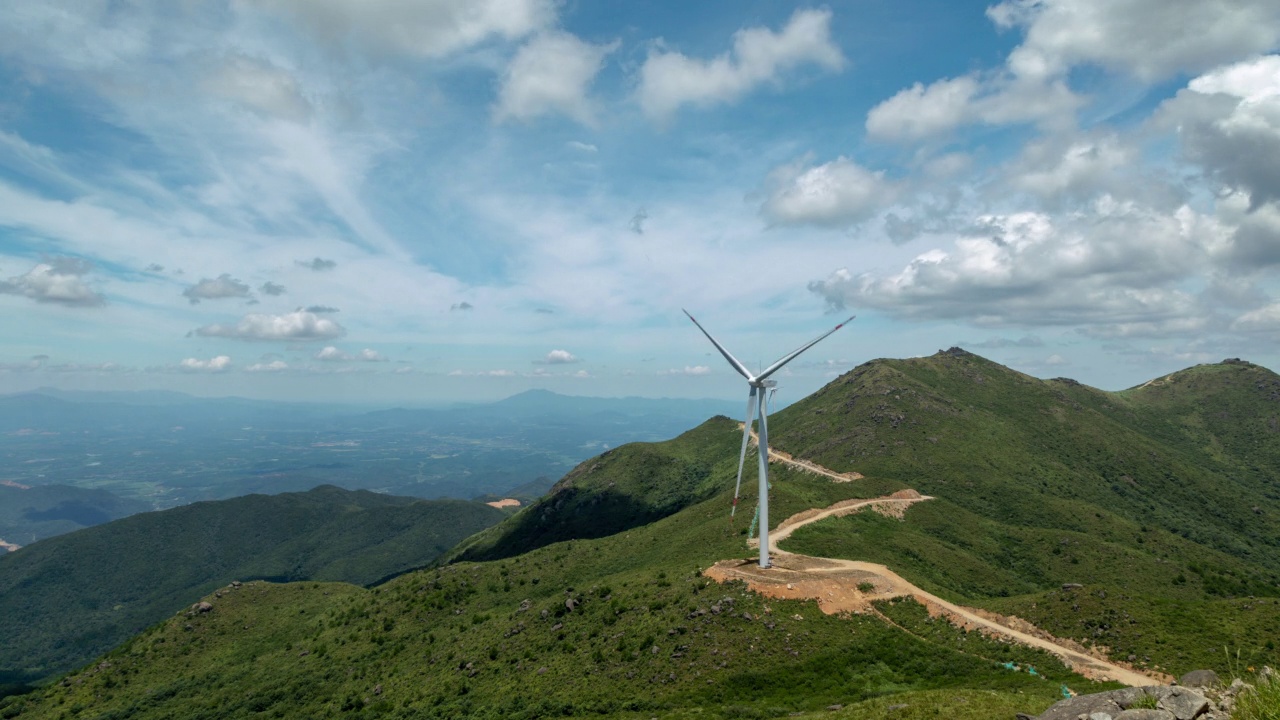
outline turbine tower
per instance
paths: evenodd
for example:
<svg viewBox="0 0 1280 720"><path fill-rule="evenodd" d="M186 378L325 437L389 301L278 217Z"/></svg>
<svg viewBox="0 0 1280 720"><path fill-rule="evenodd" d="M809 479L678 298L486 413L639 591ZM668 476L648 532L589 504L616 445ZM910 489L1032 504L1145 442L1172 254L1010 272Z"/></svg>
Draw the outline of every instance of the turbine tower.
<svg viewBox="0 0 1280 720"><path fill-rule="evenodd" d="M759 568L770 568L769 552L768 489L767 401L766 390L775 386L776 382L767 378L805 351L838 330L856 317L852 316L822 335L779 359L758 374L753 374L718 342L688 311L683 311L736 371L746 379L750 387L735 490L733 512L736 508L753 417L758 416L759 428Z"/></svg>

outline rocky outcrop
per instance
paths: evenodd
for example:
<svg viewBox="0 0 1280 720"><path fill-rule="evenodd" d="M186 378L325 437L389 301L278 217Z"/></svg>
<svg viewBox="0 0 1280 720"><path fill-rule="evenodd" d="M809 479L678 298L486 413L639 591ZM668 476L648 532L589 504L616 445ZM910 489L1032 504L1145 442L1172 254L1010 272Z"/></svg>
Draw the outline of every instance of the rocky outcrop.
<svg viewBox="0 0 1280 720"><path fill-rule="evenodd" d="M1235 695L1243 685L1238 681L1224 691L1216 691L1220 684L1215 673L1206 670L1193 672L1183 676L1184 680L1196 683L1196 687L1172 686L1135 687L1060 700L1034 720L1228 720Z"/></svg>

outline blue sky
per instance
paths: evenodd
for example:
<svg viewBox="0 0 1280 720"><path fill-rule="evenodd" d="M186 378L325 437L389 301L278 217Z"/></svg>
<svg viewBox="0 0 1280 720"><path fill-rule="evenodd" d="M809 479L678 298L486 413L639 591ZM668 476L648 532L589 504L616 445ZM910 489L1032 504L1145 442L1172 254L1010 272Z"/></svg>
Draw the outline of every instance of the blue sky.
<svg viewBox="0 0 1280 720"><path fill-rule="evenodd" d="M1067 376L1115 390L1192 364L1237 356L1280 368L1280 5L1262 0L1008 0L996 3L867 1L809 5L772 2L590 3L533 0L197 0L181 3L110 0L9 4L0 19L0 393L47 385L91 389L167 388L205 395L411 403L496 398L536 386L572 394L735 397L741 384L679 310L687 308L749 365L764 365L852 313L859 318L787 368L781 392L793 400L873 357L921 356L956 344L1039 377Z"/></svg>

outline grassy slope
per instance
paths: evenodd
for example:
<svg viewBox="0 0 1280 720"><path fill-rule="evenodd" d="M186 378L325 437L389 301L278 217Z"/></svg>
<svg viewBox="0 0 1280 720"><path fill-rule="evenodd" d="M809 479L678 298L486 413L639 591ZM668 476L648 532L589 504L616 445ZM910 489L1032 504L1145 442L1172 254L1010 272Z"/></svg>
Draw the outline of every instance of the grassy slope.
<svg viewBox="0 0 1280 720"><path fill-rule="evenodd" d="M369 591L326 585L262 586L218 599L209 616L174 618L113 653L108 668L87 670L4 709L22 717L146 717L322 716L344 712L366 717L518 717L603 713L621 716L767 717L845 703L845 717L985 717L1043 708L1053 701L1060 681L1086 692L1092 689L1043 655L981 639L927 620L913 603L881 606L907 633L866 618L823 618L810 603L764 602L738 588L710 586L694 573L719 558L749 555L726 514L739 434L722 418L669 443L623 448L578 469L555 493L472 540L461 552L496 560L415 572ZM1220 642L1266 659L1265 638L1275 637L1274 462L1248 442L1267 440L1275 405L1251 395L1276 377L1250 365L1226 370L1249 372L1248 381L1214 382L1179 401L1192 416L1219 403L1236 414L1174 422L1165 419L1175 401L1146 389L1107 394L1064 381L1040 382L966 353L867 364L771 422L779 447L838 469L859 469L868 479L842 486L775 468L774 518L853 496L872 496L910 485L940 498L911 508L904 523L869 514L826 521L796 533L792 549L881 560L941 595L1029 617L1056 633L1139 650L1173 672L1213 663ZM602 535L619 504L662 519L594 539L558 540ZM1004 671L995 660L1031 661L1048 679ZM727 595L735 598L733 612L688 617ZM1061 582L1088 582L1080 591L1062 591ZM514 557L522 542L541 547ZM566 598L583 602L568 612Z"/></svg>
<svg viewBox="0 0 1280 720"><path fill-rule="evenodd" d="M413 572L371 590L312 583L285 585L254 584L212 600L214 611L194 617L180 615L131 641L97 665L9 706L18 717L246 717L323 717L343 712L362 717L540 717L570 714L633 716L765 717L863 702L872 710L903 702L925 710L972 702L973 713L949 716L983 718L1013 708L1035 712L1053 702L1061 681L1077 683L1059 664L1041 653L985 640L928 620L917 605L885 607L912 635L873 619L824 617L811 603L763 601L740 586L717 586L697 574L714 560L749 554L743 543L743 523L731 526L726 518L739 434L730 422L714 420L679 440L648 446L630 473L624 461L585 467L573 479L582 497L618 487L647 487L656 455L679 460L699 435L720 450L704 454L710 483L721 488L710 499L690 502L659 520L606 537L553 543L514 558ZM847 497L874 495L894 487L891 483L836 484L778 469L772 498L780 516ZM996 663L1008 660L1034 663L1049 679L1003 670ZM504 523L507 532L529 531L519 513ZM535 515L555 506L554 496L521 512ZM589 501L580 509L585 532L594 532ZM648 501L669 508L655 488ZM692 610L721 610L690 618Z"/></svg>
<svg viewBox="0 0 1280 720"><path fill-rule="evenodd" d="M0 679L36 679L77 666L233 579L261 578L339 580L365 585L432 561L459 540L505 517L503 513L482 504L459 501L425 501L323 487L307 492L199 503L161 512L145 513L37 543L0 559Z"/></svg>
<svg viewBox="0 0 1280 720"><path fill-rule="evenodd" d="M1276 419L1280 412L1280 378L1261 367L1236 363L1193 368L1122 393L1106 393L1068 381L1039 381L967 353L942 353L925 359L868 363L779 415L776 446L834 467L898 479L940 499L913 508L903 524L868 515L839 519L797 532L787 547L800 552L879 560L940 595L1025 617L1057 634L1107 645L1118 655L1179 672L1201 666L1222 666L1224 645L1259 662L1278 662L1273 639L1280 630L1280 519ZM1086 583L1086 592L1061 592L1062 583Z"/></svg>

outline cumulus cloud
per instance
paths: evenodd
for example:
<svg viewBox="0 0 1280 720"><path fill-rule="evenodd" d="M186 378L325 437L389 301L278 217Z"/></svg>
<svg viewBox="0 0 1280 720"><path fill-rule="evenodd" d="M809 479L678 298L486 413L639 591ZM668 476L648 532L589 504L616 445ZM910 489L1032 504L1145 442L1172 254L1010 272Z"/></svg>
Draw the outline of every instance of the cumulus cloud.
<svg viewBox="0 0 1280 720"><path fill-rule="evenodd" d="M182 295L187 298L192 305L197 304L202 300L236 298L248 298L250 294L250 287L225 273L214 279L205 278L183 291Z"/></svg>
<svg viewBox="0 0 1280 720"><path fill-rule="evenodd" d="M1023 78L1003 71L938 80L926 86L917 82L869 110L865 125L869 136L879 139L899 141L918 140L944 134L961 125L979 123L994 125L1040 121L1065 123L1082 102L1061 79Z"/></svg>
<svg viewBox="0 0 1280 720"><path fill-rule="evenodd" d="M280 315L260 314L247 314L235 325L212 324L198 328L194 333L206 337L220 337L256 341L312 341L333 339L345 335L345 329L333 320L305 311L297 311Z"/></svg>
<svg viewBox="0 0 1280 720"><path fill-rule="evenodd" d="M472 310L474 306L468 302L464 301L463 302L452 304L449 311L468 311Z"/></svg>
<svg viewBox="0 0 1280 720"><path fill-rule="evenodd" d="M321 305L313 305L305 308L306 312L317 314L331 314L340 312L340 309L334 307Z"/></svg>
<svg viewBox="0 0 1280 720"><path fill-rule="evenodd" d="M264 117L281 119L303 123L311 117L313 110L293 74L265 60L235 54L228 57L209 74L204 83L205 89L211 94L231 101Z"/></svg>
<svg viewBox="0 0 1280 720"><path fill-rule="evenodd" d="M637 98L644 112L653 119L666 120L685 104L703 107L734 102L761 84L778 81L782 73L805 64L814 64L830 71L842 70L845 58L830 36L831 11L824 10L797 10L780 32L761 27L742 29L735 34L731 51L710 60L691 58L679 52L667 52L656 48L651 50L641 69Z"/></svg>
<svg viewBox="0 0 1280 720"><path fill-rule="evenodd" d="M153 273L160 273L165 270L164 266L154 263L148 265L144 268L144 272Z"/></svg>
<svg viewBox="0 0 1280 720"><path fill-rule="evenodd" d="M1261 332L1274 333L1280 339L1280 302L1276 302L1250 311L1239 316L1231 325L1231 329L1248 332Z"/></svg>
<svg viewBox="0 0 1280 720"><path fill-rule="evenodd" d="M459 369L448 372L448 376L453 377L516 377L516 372L504 369L484 371L468 371Z"/></svg>
<svg viewBox="0 0 1280 720"><path fill-rule="evenodd" d="M194 358L188 358L181 361L179 365L180 369L190 372L219 372L224 371L230 367L231 363L231 357L224 355L220 355L207 360L202 360Z"/></svg>
<svg viewBox="0 0 1280 720"><path fill-rule="evenodd" d="M334 346L327 346L318 351L314 356L315 359L323 361L353 361L376 362L385 362L389 359L372 349L366 348L353 355L340 350Z"/></svg>
<svg viewBox="0 0 1280 720"><path fill-rule="evenodd" d="M897 192L895 186L884 178L884 172L867 170L845 157L814 167L806 167L802 162L774 169L770 177L771 192L761 209L766 218L777 224L807 224L830 227L844 227L867 219L892 202Z"/></svg>
<svg viewBox="0 0 1280 720"><path fill-rule="evenodd" d="M1016 29L1025 33L1022 42L1007 56L1002 68L912 85L870 110L865 125L870 136L890 140L916 140L944 134L961 125L977 123L998 124L1025 122L1067 124L1083 100L1068 89L1067 80L1073 67L1092 66L1122 73L1149 83L1188 73L1198 73L1241 56L1269 51L1280 41L1280 7L1269 0L1148 0L1007 0L987 9L988 16L1001 30Z"/></svg>
<svg viewBox="0 0 1280 720"><path fill-rule="evenodd" d="M579 362L581 360L568 351L557 349L549 352L543 359L535 361L536 364L556 365L557 364L570 364Z"/></svg>
<svg viewBox="0 0 1280 720"><path fill-rule="evenodd" d="M1038 212L979 217L972 231L955 239L953 250L933 249L918 256L899 272L888 276L856 275L842 269L808 286L834 310L853 304L878 308L898 317L922 319L962 319L981 325L1067 325L1100 326L1096 333L1127 336L1203 326L1208 320L1192 296L1177 287L1177 283L1204 266L1205 248L1217 242L1223 230L1214 222L1185 207L1169 215L1104 196L1089 213L1056 218Z"/></svg>
<svg viewBox="0 0 1280 720"><path fill-rule="evenodd" d="M509 65L502 79L495 114L497 120L512 119L525 120L556 113L565 115L585 125L595 125L595 108L587 95L589 86L602 67L605 58L619 47L618 41L603 45L590 44L567 32L555 31L540 34L521 47Z"/></svg>
<svg viewBox="0 0 1280 720"><path fill-rule="evenodd" d="M78 258L54 258L36 265L25 274L0 281L0 294L9 294L23 296L40 303L56 304L71 307L94 307L104 305L106 301L103 295L93 290L82 278L92 270L91 262Z"/></svg>
<svg viewBox="0 0 1280 720"><path fill-rule="evenodd" d="M272 360L274 361L256 363L246 367L244 371L253 373L264 372L281 372L289 369L288 365L285 361L279 360Z"/></svg>
<svg viewBox="0 0 1280 720"><path fill-rule="evenodd" d="M336 261L316 257L308 261L295 261L296 265L318 272L331 270L337 266Z"/></svg>
<svg viewBox="0 0 1280 720"><path fill-rule="evenodd" d="M259 291L265 295L274 296L278 296L283 294L286 292L286 288L282 285L268 281L260 286Z"/></svg>
<svg viewBox="0 0 1280 720"><path fill-rule="evenodd" d="M1047 200L1063 199L1086 200L1104 192L1120 193L1134 183L1125 174L1126 170L1134 165L1137 152L1114 135L1105 135L1095 138L1074 138L1065 143L1055 140L1042 140L1030 143L1024 147L1022 155L1011 170L1013 186Z"/></svg>
<svg viewBox="0 0 1280 720"><path fill-rule="evenodd" d="M553 0L427 0L419 2L406 2L402 0L249 0L249 2L285 13L301 21L303 27L323 41L340 48L353 44L368 52L379 54L391 53L420 58L436 58L460 51L493 38L516 40L554 21L556 4Z"/></svg>
<svg viewBox="0 0 1280 720"><path fill-rule="evenodd" d="M1280 198L1280 164L1274 160L1280 156L1280 55L1269 55L1216 69L1194 79L1161 109L1162 120L1176 127L1185 153L1209 174L1228 186L1248 193L1252 209Z"/></svg>
<svg viewBox="0 0 1280 720"><path fill-rule="evenodd" d="M708 366L686 366L681 369L672 369L659 371L658 375L679 376L697 376L708 375L711 371Z"/></svg>
<svg viewBox="0 0 1280 720"><path fill-rule="evenodd" d="M572 149L585 153L594 154L598 152L598 147L593 144L576 141L566 141L566 146Z"/></svg>
<svg viewBox="0 0 1280 720"><path fill-rule="evenodd" d="M1156 81L1184 72L1199 72L1243 55L1265 52L1280 43L1280 6L1268 0L1018 0L1006 0L988 9L987 14L1000 29L1020 28L1025 31L1025 40L1011 53L1007 65L1022 76L1041 76L1064 73L1074 65L1087 64L1124 72L1146 81Z"/></svg>

